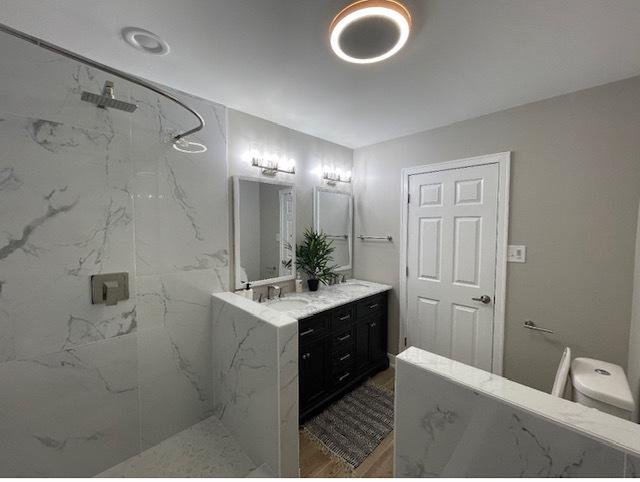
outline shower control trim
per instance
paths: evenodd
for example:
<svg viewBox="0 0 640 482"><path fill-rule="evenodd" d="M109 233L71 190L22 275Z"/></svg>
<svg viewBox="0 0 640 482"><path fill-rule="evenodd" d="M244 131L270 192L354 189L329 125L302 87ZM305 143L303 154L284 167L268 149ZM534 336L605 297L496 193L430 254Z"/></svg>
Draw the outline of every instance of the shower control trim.
<svg viewBox="0 0 640 482"><path fill-rule="evenodd" d="M110 306L114 306L120 301L129 300L129 286L128 273L124 272L115 273L99 274L91 276L91 282L92 304L104 304Z"/></svg>

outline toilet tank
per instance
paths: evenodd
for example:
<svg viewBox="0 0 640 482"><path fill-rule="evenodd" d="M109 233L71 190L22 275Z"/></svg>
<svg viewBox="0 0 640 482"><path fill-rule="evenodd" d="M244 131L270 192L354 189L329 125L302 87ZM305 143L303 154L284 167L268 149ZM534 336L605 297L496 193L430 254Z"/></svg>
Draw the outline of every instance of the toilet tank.
<svg viewBox="0 0 640 482"><path fill-rule="evenodd" d="M571 377L573 392L573 401L625 419L631 420L635 405L627 378L622 367L614 364L589 358L575 358L571 365Z"/></svg>

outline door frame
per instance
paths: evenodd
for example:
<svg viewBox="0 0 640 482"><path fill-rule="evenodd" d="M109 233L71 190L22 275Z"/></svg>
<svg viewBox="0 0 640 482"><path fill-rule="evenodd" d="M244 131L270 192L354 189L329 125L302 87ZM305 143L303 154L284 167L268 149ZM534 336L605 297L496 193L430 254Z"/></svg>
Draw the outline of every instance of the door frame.
<svg viewBox="0 0 640 482"><path fill-rule="evenodd" d="M499 169L498 184L498 195L495 284L494 289L494 315L492 345L492 372L500 376L503 372L506 291L507 251L508 238L511 151L418 166L402 169L401 178L401 206L400 251L399 302L400 306L400 352L406 348L407 324L407 278L408 222L409 205L408 201L410 176L440 171L479 166L490 164L498 164Z"/></svg>

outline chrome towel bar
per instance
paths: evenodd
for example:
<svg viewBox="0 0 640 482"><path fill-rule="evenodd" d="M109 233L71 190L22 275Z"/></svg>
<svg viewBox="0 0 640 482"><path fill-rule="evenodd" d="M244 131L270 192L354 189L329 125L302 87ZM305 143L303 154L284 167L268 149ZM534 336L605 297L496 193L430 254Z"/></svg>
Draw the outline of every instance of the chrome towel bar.
<svg viewBox="0 0 640 482"><path fill-rule="evenodd" d="M356 237L363 241L366 240L385 240L391 242L392 242L393 239L391 235L381 236L373 236L359 235Z"/></svg>
<svg viewBox="0 0 640 482"><path fill-rule="evenodd" d="M524 322L523 326L528 329L544 333L550 334L554 334L554 331L544 328L536 326L536 325L533 321L529 320L528 320Z"/></svg>

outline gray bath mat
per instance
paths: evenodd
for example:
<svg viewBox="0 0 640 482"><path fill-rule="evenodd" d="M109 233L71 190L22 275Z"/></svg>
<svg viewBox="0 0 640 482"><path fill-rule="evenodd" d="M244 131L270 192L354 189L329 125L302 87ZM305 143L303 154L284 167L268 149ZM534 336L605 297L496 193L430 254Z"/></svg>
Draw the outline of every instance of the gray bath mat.
<svg viewBox="0 0 640 482"><path fill-rule="evenodd" d="M375 449L393 429L394 413L393 393L373 383L366 383L333 404L305 424L303 429L311 439L318 444L323 451L352 470L358 467Z"/></svg>

